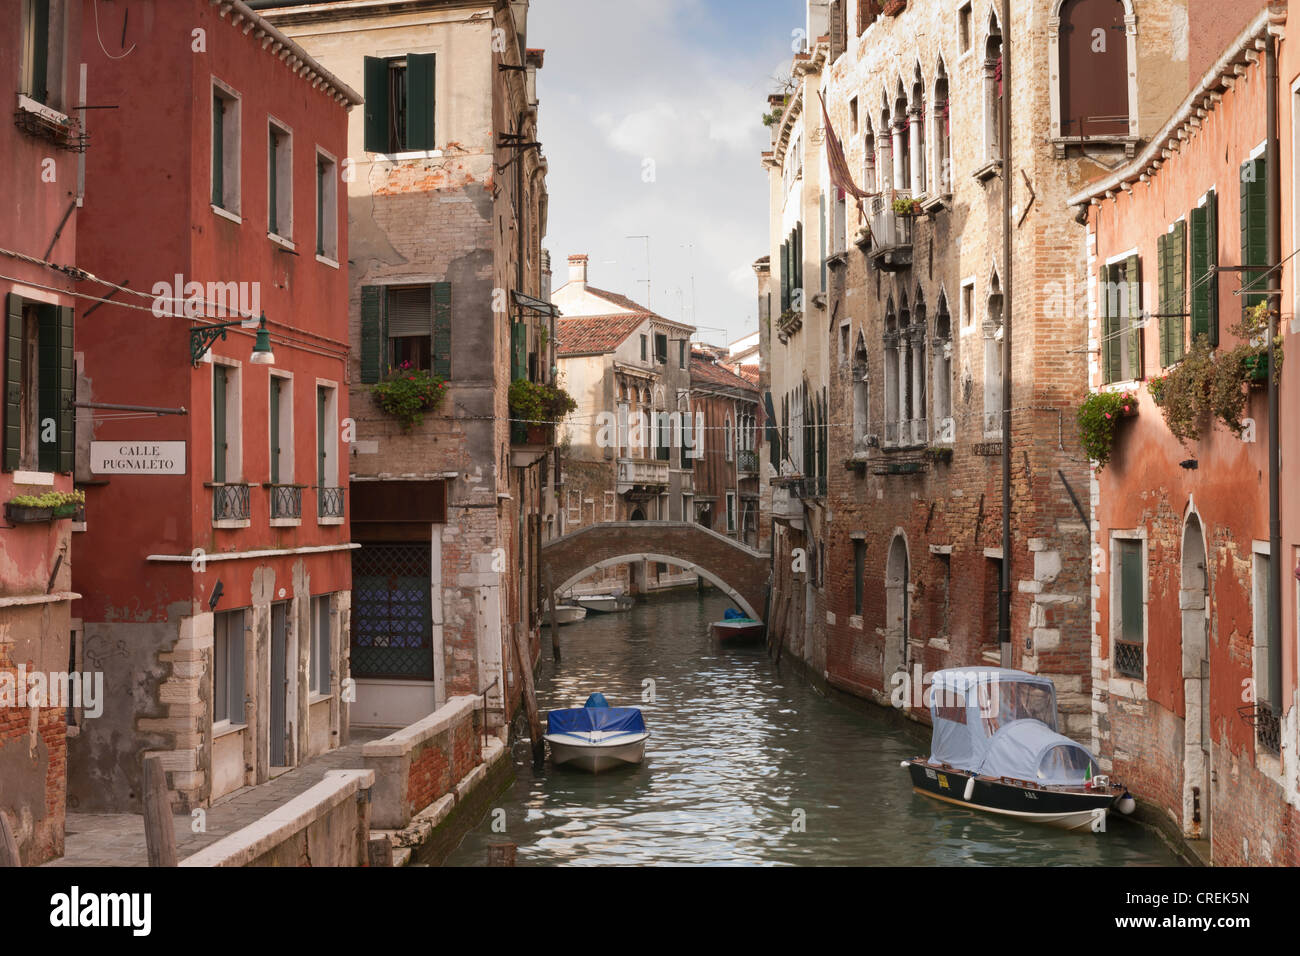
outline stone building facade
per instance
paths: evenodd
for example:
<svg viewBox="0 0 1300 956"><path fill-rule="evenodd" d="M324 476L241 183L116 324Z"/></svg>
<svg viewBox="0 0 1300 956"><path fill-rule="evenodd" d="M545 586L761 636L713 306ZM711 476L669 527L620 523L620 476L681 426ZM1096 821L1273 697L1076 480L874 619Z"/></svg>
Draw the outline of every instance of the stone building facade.
<svg viewBox="0 0 1300 956"><path fill-rule="evenodd" d="M693 474L695 512L686 518L762 551L766 548L768 536L760 515L759 476L764 450L762 439L764 421L758 388L726 367L717 357L705 351L694 351L691 357L691 404L695 414L695 423L705 439L697 456L685 459Z"/></svg>
<svg viewBox="0 0 1300 956"><path fill-rule="evenodd" d="M870 4L809 4L808 49L794 56L791 93L775 100L770 173L772 286L771 393L783 445L782 476L773 486L777 627L797 655L834 687L886 701L896 672L1002 660L997 631L1001 560L1001 376L1012 375L1011 664L1055 679L1066 731L1083 741L1091 735L1089 541L1083 501L1089 476L1072 421L1085 389L1084 317L1072 299L1083 286L1085 243L1063 199L1130 153L1154 132L1185 91L1186 32L1180 4L1045 1L1015 7L1011 26L1011 170L1000 169L1001 36L996 3L913 3L886 16ZM1059 36L1103 29L1122 79L1088 99L1084 66L1063 54ZM873 194L860 211L829 180L820 93L858 186ZM1002 369L1003 300L1002 200L1009 180L1013 210L1012 365Z"/></svg>
<svg viewBox="0 0 1300 956"><path fill-rule="evenodd" d="M553 374L553 309L546 303L550 277L543 250L547 216L546 161L538 144L536 78L544 53L526 46L528 2L453 0L313 4L308 11L270 1L266 16L364 94L366 108L355 113L349 134L350 292L350 372L355 438L350 447L357 602L353 615L352 672L357 684L356 724L399 726L418 720L457 694L486 694L491 727L507 721L522 687L520 667L532 667L540 648L538 552L542 533L543 488L553 472L553 446L511 426L507 392L513 379L550 382ZM445 399L409 429L382 409L372 388L405 361L444 380Z"/></svg>

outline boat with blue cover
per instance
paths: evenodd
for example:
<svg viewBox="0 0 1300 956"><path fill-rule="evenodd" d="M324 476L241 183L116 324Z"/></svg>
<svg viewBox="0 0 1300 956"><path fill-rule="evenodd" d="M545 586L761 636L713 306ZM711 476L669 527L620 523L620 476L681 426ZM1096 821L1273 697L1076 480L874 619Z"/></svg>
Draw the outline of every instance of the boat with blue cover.
<svg viewBox="0 0 1300 956"><path fill-rule="evenodd" d="M1057 707L1053 682L1047 677L1004 668L954 668L935 672L927 697L932 717L931 755L903 761L916 792L960 806L1074 830L1105 831L1109 809L1131 814L1136 805L1126 789L1102 774L1094 756L1085 747L1057 732Z"/></svg>
<svg viewBox="0 0 1300 956"><path fill-rule="evenodd" d="M726 608L723 620L714 622L710 626L712 636L722 643L733 645L760 642L765 634L765 626L762 621L750 618L733 608Z"/></svg>
<svg viewBox="0 0 1300 956"><path fill-rule="evenodd" d="M631 707L611 707L602 693L592 693L583 707L553 710L547 714L547 732L543 737L550 746L553 761L558 766L571 766L594 773L620 766L640 764L644 758L645 744L649 736L640 709Z"/></svg>

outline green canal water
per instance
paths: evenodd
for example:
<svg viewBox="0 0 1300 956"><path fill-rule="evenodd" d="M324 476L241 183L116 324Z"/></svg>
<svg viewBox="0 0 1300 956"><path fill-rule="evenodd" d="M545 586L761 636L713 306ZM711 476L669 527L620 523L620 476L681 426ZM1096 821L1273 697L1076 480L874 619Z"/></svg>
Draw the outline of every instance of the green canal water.
<svg viewBox="0 0 1300 956"><path fill-rule="evenodd" d="M708 623L721 617L728 604L723 596L691 594L655 599L623 614L597 615L559 630L563 661L554 665L546 634L538 692L541 711L582 705L591 692L602 691L613 706L641 706L651 735L643 765L595 776L546 764L535 772L526 738L513 748L516 780L446 862L454 866L484 865L490 843L517 843L517 865L759 864L764 865L996 865L1133 866L1178 864L1176 856L1150 831L1112 813L1107 834L1074 834L962 810L914 794L900 760L928 751L928 735L900 728L884 717L825 697L787 662L778 670L761 648L721 650L709 637Z"/></svg>

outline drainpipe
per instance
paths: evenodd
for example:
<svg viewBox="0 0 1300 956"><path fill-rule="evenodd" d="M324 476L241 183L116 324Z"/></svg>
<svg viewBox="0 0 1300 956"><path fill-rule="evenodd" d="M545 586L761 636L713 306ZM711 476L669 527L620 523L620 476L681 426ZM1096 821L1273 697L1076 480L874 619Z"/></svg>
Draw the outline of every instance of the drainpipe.
<svg viewBox="0 0 1300 956"><path fill-rule="evenodd" d="M1268 656L1269 680L1262 697L1270 706L1270 713L1276 715L1281 710L1281 627L1282 551L1279 490L1280 475L1279 406L1278 384L1275 379L1277 320L1281 302L1280 279L1280 169L1278 139L1278 75L1276 38L1270 30L1266 40L1266 138L1265 153L1266 175L1265 191L1266 207L1266 261L1270 269L1267 279L1268 323L1268 466L1270 573L1268 609Z"/></svg>
<svg viewBox="0 0 1300 956"><path fill-rule="evenodd" d="M1012 552L1011 529L1011 420L1013 368L1012 363L1012 276L1013 264L1011 234L1012 206L1010 93L1011 75L1011 39L1010 0L1001 0L1001 25L1002 83L1000 136L1001 146L1001 172L1003 183L1003 318L1002 446L1001 467L1002 493L1002 552L998 630L1001 666L1011 667L1011 564Z"/></svg>

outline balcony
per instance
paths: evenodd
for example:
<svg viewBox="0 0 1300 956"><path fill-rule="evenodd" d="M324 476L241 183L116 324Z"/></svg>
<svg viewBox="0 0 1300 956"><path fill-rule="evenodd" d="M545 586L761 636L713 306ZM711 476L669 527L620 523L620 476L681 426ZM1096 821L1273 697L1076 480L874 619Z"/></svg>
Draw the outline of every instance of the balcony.
<svg viewBox="0 0 1300 956"><path fill-rule="evenodd" d="M249 485L240 483L214 483L208 486L213 489L213 527L248 527L251 515L251 498Z"/></svg>
<svg viewBox="0 0 1300 956"><path fill-rule="evenodd" d="M756 475L759 471L759 466L758 451L750 449L745 449L737 451L737 470L740 475Z"/></svg>
<svg viewBox="0 0 1300 956"><path fill-rule="evenodd" d="M544 424L513 422L510 429L511 451L511 466L516 467L527 467L545 456L555 445L556 426L552 423Z"/></svg>
<svg viewBox="0 0 1300 956"><path fill-rule="evenodd" d="M650 459L620 458L617 461L617 493L624 494L638 489L659 491L667 488L669 482L670 462Z"/></svg>
<svg viewBox="0 0 1300 956"><path fill-rule="evenodd" d="M802 481L787 481L782 484L773 483L772 498L772 519L787 521L793 527L802 529L804 521L804 510L801 499L802 495Z"/></svg>
<svg viewBox="0 0 1300 956"><path fill-rule="evenodd" d="M286 484L267 484L267 488L270 500L270 517L273 522L284 522L297 523L301 518L302 486Z"/></svg>
<svg viewBox="0 0 1300 956"><path fill-rule="evenodd" d="M870 211L871 219L870 245L866 252L873 265L883 271L891 272L910 267L913 259L912 249L914 216L894 213L893 198L905 199L910 197L906 191L896 191L892 195L888 193L872 198Z"/></svg>
<svg viewBox="0 0 1300 956"><path fill-rule="evenodd" d="M341 523L345 515L344 490L340 487L334 487L318 486L316 490L317 494L317 508L318 522Z"/></svg>
<svg viewBox="0 0 1300 956"><path fill-rule="evenodd" d="M885 424L884 445L885 449L896 448L914 448L925 444L927 440L927 421L924 417L919 419L888 421Z"/></svg>

